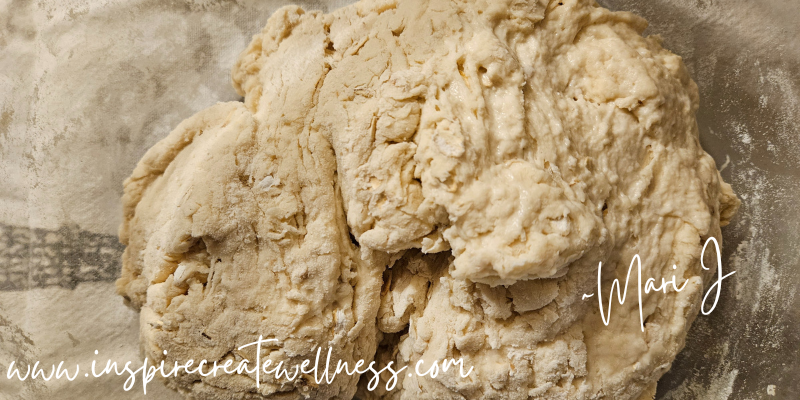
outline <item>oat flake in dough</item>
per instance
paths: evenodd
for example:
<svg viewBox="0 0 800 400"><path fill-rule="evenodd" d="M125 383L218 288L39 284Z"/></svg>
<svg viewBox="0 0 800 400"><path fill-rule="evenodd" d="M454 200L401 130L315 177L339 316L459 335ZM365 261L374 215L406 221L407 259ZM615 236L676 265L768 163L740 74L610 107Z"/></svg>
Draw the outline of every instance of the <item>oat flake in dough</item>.
<svg viewBox="0 0 800 400"><path fill-rule="evenodd" d="M277 11L239 59L233 71L233 84L245 98L244 106L233 106L242 116L238 125L214 124L231 138L252 135L254 143L270 138L284 145L274 152L236 163L237 168L280 168L284 175L229 172L210 182L189 169L189 161L173 160L182 176L140 185L135 179L126 185L126 195L146 192L139 205L130 198L122 237L129 242L120 290L143 307L143 343L173 344L177 340L152 323L171 324L168 300L176 291L180 260L202 234L220 237L230 255L243 254L235 270L243 279L297 294L289 283L259 266L262 260L282 260L288 275L312 280L328 290L290 304L282 296L262 299L263 308L243 308L244 315L284 319L283 337L308 339L298 356L335 338L343 338L343 357L371 359L377 340L382 339L376 359L413 367L418 362L462 357L475 370L469 378L459 378L453 370L435 377L402 377L399 388L389 393L360 390L363 397L447 399L452 398L634 399L649 394L681 348L712 272L702 272L698 258L702 244L734 215L739 202L699 143L695 116L699 95L680 58L662 48L657 38L642 38L645 21L627 12L612 12L586 0L521 1L365 0L327 15L290 6ZM296 253L297 264L281 252L261 252L256 264L252 249L293 243L292 229L243 228L256 221L273 221L271 214L257 215L251 194L210 209L204 230L170 228L171 215L187 215L181 200L193 193L186 185L217 190L251 180L257 183L242 192L323 191L326 201L303 201L302 215L325 214L326 218L303 217L297 226L313 221L331 232L323 241L335 247L330 265L315 264L312 257ZM597 263L603 261L605 280L624 277L634 253L642 256L643 276L688 281L684 291L644 295L645 333L639 330L638 303L614 304L610 326L601 323L597 301L581 301L582 294L596 292ZM310 170L295 171L293 152L330 143L336 158L315 163L314 190L294 183ZM191 328L229 312L219 306L181 316ZM355 382L346 382L339 389L299 392L322 398L353 393ZM342 312L349 316L344 330L323 328ZM378 295L374 283L391 257L397 260L384 275L383 290ZM215 343L189 340L185 351L204 351ZM360 258L346 240L346 223L360 245ZM241 151L210 149L189 152L195 157ZM147 156L133 176L161 168L148 165ZM233 210L242 221L220 215ZM245 385L224 384L233 393ZM261 329L254 322L240 328Z"/></svg>

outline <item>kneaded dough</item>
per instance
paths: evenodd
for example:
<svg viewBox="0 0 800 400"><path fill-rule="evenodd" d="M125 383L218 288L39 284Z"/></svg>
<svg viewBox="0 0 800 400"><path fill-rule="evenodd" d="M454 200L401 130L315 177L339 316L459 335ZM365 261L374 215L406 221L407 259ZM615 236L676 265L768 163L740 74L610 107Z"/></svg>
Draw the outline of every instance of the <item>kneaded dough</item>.
<svg viewBox="0 0 800 400"><path fill-rule="evenodd" d="M646 22L630 13L608 11L591 0L364 0L329 14L288 6L275 13L237 61L231 77L245 104L219 105L188 120L148 154L126 184L126 220L120 235L128 245L120 291L142 310L142 339L148 355L170 348L181 356L207 354L225 358L234 345L261 334L281 337L275 357L306 358L316 347L336 343L342 360L364 359L409 366L458 357L475 370L465 379L452 369L435 376L404 376L394 391L367 391L362 378L360 396L409 399L635 399L648 396L680 350L713 272L700 269L701 245L731 219L740 203L699 142L695 117L699 95L680 58L662 48L657 37L641 37ZM613 277L623 280L634 254L641 256L643 279L676 279L683 292L643 294L644 333L640 329L635 275L625 303L613 305L608 327L601 321L596 293L598 265L602 262L605 301ZM243 399L253 382L232 377L193 383L189 377L170 384L192 394ZM260 393L323 398L352 396L356 381L347 379L320 388L274 382ZM226 295L212 295L207 286Z"/></svg>
<svg viewBox="0 0 800 400"><path fill-rule="evenodd" d="M257 361L255 345L238 351L238 347L263 339L278 339L261 347L261 362L286 363L290 372L305 359L314 360L321 346L323 360L331 346L333 360L350 361L373 357L376 344L376 318L384 261L379 254L362 259L358 250L350 241L342 206L333 186L334 157L327 140L297 124L271 128L258 123L241 103L222 103L203 111L181 123L171 134L149 150L125 184L125 221L119 233L125 245L122 276L117 283L119 292L141 311L140 336L143 352L152 364L207 360L208 365L234 360L232 370L245 358L251 371ZM220 371L216 377L182 374L167 381L168 386L197 399L299 398L348 399L355 393L358 376L341 375L331 384L317 384L312 377L278 380L262 371L258 390L254 374L225 374Z"/></svg>

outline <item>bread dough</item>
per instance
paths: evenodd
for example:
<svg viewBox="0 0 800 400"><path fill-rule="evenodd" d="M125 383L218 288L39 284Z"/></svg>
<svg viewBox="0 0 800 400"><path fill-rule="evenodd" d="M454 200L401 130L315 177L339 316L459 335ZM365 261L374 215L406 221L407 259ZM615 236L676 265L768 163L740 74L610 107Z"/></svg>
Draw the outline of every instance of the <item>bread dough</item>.
<svg viewBox="0 0 800 400"><path fill-rule="evenodd" d="M342 358L371 360L379 339L378 361L410 366L458 357L475 370L467 379L450 370L435 377L405 376L391 393L361 389L362 398L467 399L634 399L651 394L656 380L668 370L698 309L702 290L714 273L701 271L699 257L705 238L716 237L740 204L699 142L695 117L699 95L680 58L662 48L657 37L642 38L645 21L627 12L610 12L590 0L364 0L329 14L288 6L275 13L237 61L231 77L245 104L217 106L187 121L147 155L126 185L126 221L120 233L128 245L120 291L142 308L142 338L149 355L167 347L182 356L206 354L221 357L259 333L282 338L275 356L298 359L335 342ZM613 277L623 280L634 254L641 255L643 280L676 277L684 291L643 295L644 332L640 331L638 305L633 294L623 305L614 304L610 324L604 327L596 298L584 301L582 295L596 292L598 263L602 262L606 295ZM170 383L187 392L230 399L252 390L252 381L233 377L193 384L189 377ZM323 398L352 396L356 381L344 379L330 386L274 385L261 391ZM212 295L203 280L226 297ZM348 241L348 227L359 246Z"/></svg>
<svg viewBox="0 0 800 400"><path fill-rule="evenodd" d="M144 355L156 365L163 359L168 366L190 360L225 363L230 358L236 366L243 359L251 360L250 370L256 363L256 346L238 350L240 346L258 341L260 336L279 340L262 348L262 361L295 365L314 358L320 346L324 357L332 346L332 359L347 361L372 358L376 344L375 322L384 261L379 254L362 260L349 237L342 206L333 186L334 157L327 140L298 124L273 127L258 123L241 103L223 103L199 113L185 121L147 153L125 184L125 221L119 233L125 245L123 272L117 284L120 293L141 309L140 336ZM220 372L216 377L182 374L166 384L196 399L246 399L258 394L268 398L352 398L358 377L341 374L332 384L318 384L310 377L290 381L261 373L260 389L256 388L255 374L231 375ZM286 102L298 100L289 94Z"/></svg>
<svg viewBox="0 0 800 400"><path fill-rule="evenodd" d="M433 253L451 248L455 258L453 277L495 285L562 274L564 268L596 247L611 248L653 214L687 220L703 235L727 208L718 209L719 177L712 160L699 146L694 116L698 94L679 57L661 48L657 38L641 38L646 22L627 12L611 12L589 1L454 2L441 0L419 1L365 1L328 15L285 9L275 15L261 35L257 36L233 70L234 83L257 115L264 115L265 94L285 86L278 77L303 73L305 65L324 64L325 76L316 89L316 112L312 127L328 135L336 151L339 180L351 230L362 246L393 253L410 247ZM672 193L675 181L683 182L679 193Z"/></svg>

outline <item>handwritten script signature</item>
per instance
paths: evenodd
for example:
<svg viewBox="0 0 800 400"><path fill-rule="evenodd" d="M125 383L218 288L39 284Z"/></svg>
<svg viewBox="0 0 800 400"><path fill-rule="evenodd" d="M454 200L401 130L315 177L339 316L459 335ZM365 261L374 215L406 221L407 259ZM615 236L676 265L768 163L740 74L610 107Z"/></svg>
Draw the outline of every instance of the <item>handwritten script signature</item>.
<svg viewBox="0 0 800 400"><path fill-rule="evenodd" d="M666 295L668 285L672 285L673 289L679 292L683 290L688 282L688 279L679 288L676 282L676 278L673 274L671 281L661 278L661 285L657 287L655 278L648 278L643 287L642 282L642 269L640 256L636 254L633 258L627 272L624 289L621 291L619 279L614 279L609 294L607 312L604 311L604 304L602 296L602 262L599 263L597 282L598 301L602 320L605 325L609 325L614 289L620 304L624 303L633 266L637 265L638 277L638 302L641 329L644 333L644 320L642 308L642 293L648 294L652 291L663 291ZM702 249L700 259L702 270L711 270L705 266L703 259L708 245L713 242L716 253L717 267L716 281L711 286L704 296L701 305L701 312L705 315L709 315L716 307L720 296L723 280L733 275L736 271L723 275L720 247L715 237L709 237ZM710 309L706 312L705 307L707 298L712 292L715 294L714 301ZM594 294L583 294L582 300L595 296ZM673 264L673 269L678 268Z"/></svg>

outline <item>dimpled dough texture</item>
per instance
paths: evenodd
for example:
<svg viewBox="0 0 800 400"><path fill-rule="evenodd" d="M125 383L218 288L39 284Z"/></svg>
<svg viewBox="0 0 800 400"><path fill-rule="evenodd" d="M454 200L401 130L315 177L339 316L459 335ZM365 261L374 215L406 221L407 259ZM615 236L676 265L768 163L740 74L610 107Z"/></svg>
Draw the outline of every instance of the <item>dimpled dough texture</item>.
<svg viewBox="0 0 800 400"><path fill-rule="evenodd" d="M445 399L633 399L648 397L680 349L714 271L700 269L701 248L735 213L739 202L699 143L695 116L699 95L680 58L661 48L658 38L642 38L645 21L627 12L611 12L587 0L521 1L365 0L327 15L290 6L277 11L240 57L233 70L233 83L245 102L218 105L187 120L147 154L125 186L125 220L120 235L127 246L119 291L142 310L141 336L145 354L159 361L161 349L170 350L166 359L250 357L233 349L262 335L279 339L267 357L295 362L333 344L337 358L393 361L412 370L421 359L424 372L436 359L461 358L474 372L464 379L452 368L433 377L400 375L399 386L390 392L358 386L362 398ZM603 262L605 300L613 277L623 281L634 254L641 255L643 280L675 277L684 290L643 294L644 333L641 329L634 282L624 305L614 304L608 327L600 319L597 297L582 301L582 295L596 293L598 262ZM182 376L168 384L198 398L244 398L255 393L253 377L223 376L214 379ZM357 381L341 377L331 385L265 380L260 395L324 398L353 396ZM359 244L349 242L348 228Z"/></svg>

